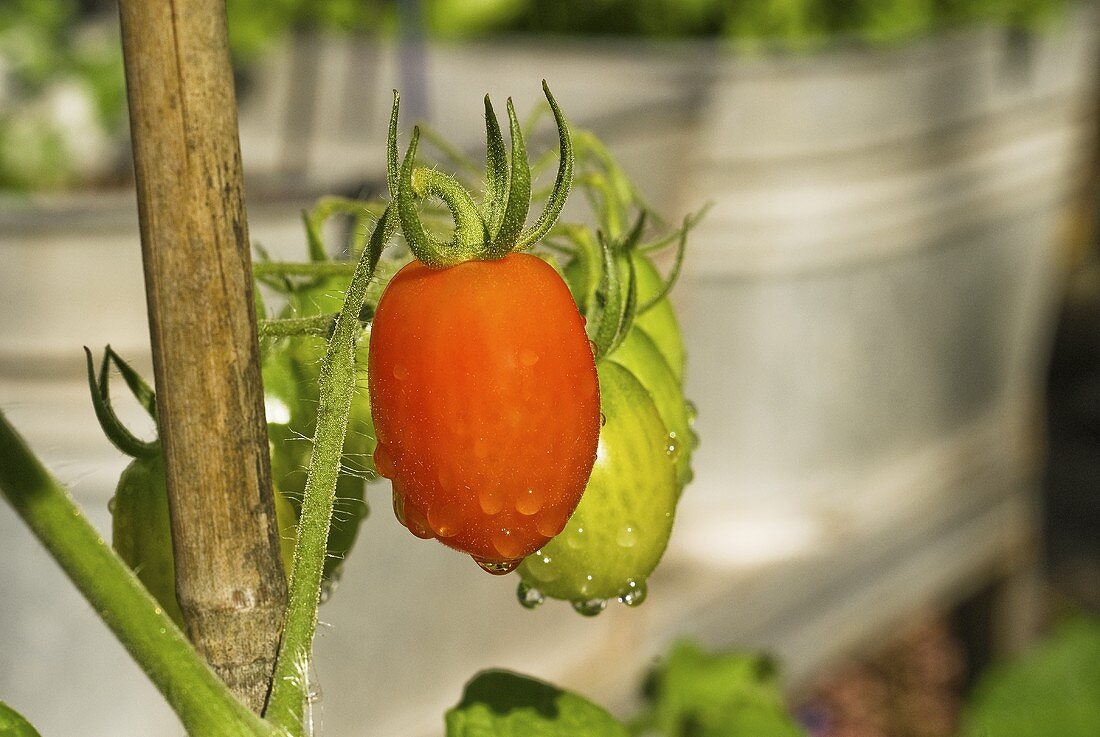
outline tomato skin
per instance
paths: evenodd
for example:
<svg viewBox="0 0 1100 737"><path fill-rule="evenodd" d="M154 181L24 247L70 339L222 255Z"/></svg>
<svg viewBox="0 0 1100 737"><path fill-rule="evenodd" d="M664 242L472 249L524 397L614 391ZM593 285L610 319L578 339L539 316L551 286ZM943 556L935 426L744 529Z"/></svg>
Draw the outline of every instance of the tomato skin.
<svg viewBox="0 0 1100 737"><path fill-rule="evenodd" d="M622 342L606 358L628 369L649 394L667 430L667 445L676 467L678 482L681 490L692 480L691 454L698 441L692 429L687 405L683 397L680 384L652 339L643 330L631 329Z"/></svg>
<svg viewBox="0 0 1100 737"><path fill-rule="evenodd" d="M600 361L599 370L605 424L601 431L599 452L585 495L563 532L523 562L519 570L524 582L550 597L578 602L624 597L641 588L663 554L670 535L679 491L674 465L667 452L665 427L646 389L623 367L611 361Z"/></svg>
<svg viewBox="0 0 1100 737"><path fill-rule="evenodd" d="M375 311L369 350L371 408L378 439L375 461L378 472L392 480L395 514L417 537L435 538L505 572L560 531L580 500L594 462L600 427L599 383L583 320L564 282L546 262L525 253L512 253L499 260L465 262L443 269L431 269L414 260L392 278Z"/></svg>
<svg viewBox="0 0 1100 737"><path fill-rule="evenodd" d="M686 359L686 354L681 330L670 300L666 296L635 319L634 328L642 330L651 338L664 357L677 380L682 383L684 378ZM636 252L631 255L635 272L638 304L644 304L662 288L663 280L653 263L643 254Z"/></svg>

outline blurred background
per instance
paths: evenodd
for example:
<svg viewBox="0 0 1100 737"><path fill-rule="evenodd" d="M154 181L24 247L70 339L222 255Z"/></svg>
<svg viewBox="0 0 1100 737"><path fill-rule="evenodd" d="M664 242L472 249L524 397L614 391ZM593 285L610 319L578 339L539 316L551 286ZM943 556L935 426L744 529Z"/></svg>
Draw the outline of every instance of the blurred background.
<svg viewBox="0 0 1100 737"><path fill-rule="evenodd" d="M657 210L673 222L710 200L714 207L694 233L676 293L689 350L688 393L699 407L696 477L682 499L671 544L644 606L585 619L557 602L529 612L515 602L514 581L481 575L465 557L415 539L391 519L386 488L369 490L373 506L335 597L320 610L317 723L329 737L437 735L465 680L480 668L500 665L546 678L624 713L636 702L638 677L673 641L686 637L710 648L764 649L779 658L787 691L812 735L954 737L988 670L1043 642L1057 622L1100 612L1100 289L1095 224L1100 176L1100 10L1095 3L1040 0L228 0L251 234L272 256L301 260L305 245L298 213L322 194L373 195L381 190L390 89L402 90L403 122L425 119L478 159L483 153L482 95L514 96L521 115L535 106L545 77L572 123L600 135ZM0 404L105 532L109 530L108 500L126 460L101 436L88 397L81 346L112 346L151 375L116 9L109 0L3 0L0 23ZM178 735L182 731L171 712L12 512L0 506L0 691L48 736ZM1100 709L1072 663L1076 649L1046 675L1043 720L1031 737L1100 735ZM1079 708L1071 719L1053 707L1067 692ZM544 125L534 145L551 149L553 132Z"/></svg>

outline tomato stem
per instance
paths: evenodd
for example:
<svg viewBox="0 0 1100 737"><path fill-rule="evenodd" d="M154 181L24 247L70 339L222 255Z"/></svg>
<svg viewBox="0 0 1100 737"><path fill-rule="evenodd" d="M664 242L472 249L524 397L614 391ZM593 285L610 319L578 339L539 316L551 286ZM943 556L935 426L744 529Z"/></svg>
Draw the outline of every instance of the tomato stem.
<svg viewBox="0 0 1100 737"><path fill-rule="evenodd" d="M396 231L397 217L388 207L383 213L358 261L321 365L318 413L312 455L301 510L295 554L289 586L289 601L266 716L290 735L303 736L307 685L306 680L317 620L317 611L337 480L355 385L356 346L360 331L359 317L383 247Z"/></svg>
<svg viewBox="0 0 1100 737"><path fill-rule="evenodd" d="M500 259L512 251L530 248L548 233L560 214L571 186L574 162L573 147L568 125L544 80L543 89L557 125L559 137L559 169L543 211L532 226L526 228L526 220L530 210L532 190L531 168L528 159L522 128L510 98L507 103L511 151L506 151L500 127L489 97L485 96L486 140L486 169L485 198L479 208L471 195L455 178L432 169L414 165L421 130L415 127L406 154L399 164L397 153L397 125L399 110L399 97L395 90L387 143L387 176L391 197L405 239L416 258L429 267L444 268L466 261ZM433 196L443 201L454 219L454 234L449 242L439 241L430 234L420 219L419 201Z"/></svg>
<svg viewBox="0 0 1100 737"><path fill-rule="evenodd" d="M194 649L185 636L128 567L88 521L60 483L44 467L0 411L0 491L144 671L179 716L188 734L194 737L275 737L276 731L237 700Z"/></svg>

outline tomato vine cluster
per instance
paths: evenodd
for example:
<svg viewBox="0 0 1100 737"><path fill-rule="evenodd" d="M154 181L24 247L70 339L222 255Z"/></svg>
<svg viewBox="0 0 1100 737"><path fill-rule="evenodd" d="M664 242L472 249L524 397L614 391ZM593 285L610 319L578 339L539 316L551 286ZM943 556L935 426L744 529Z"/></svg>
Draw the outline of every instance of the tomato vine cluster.
<svg viewBox="0 0 1100 737"><path fill-rule="evenodd" d="M535 176L555 159L528 162L524 131L509 100L507 146L489 98L485 99L487 149L484 182L474 185L416 162L421 131L414 128L406 155L399 160L397 142L399 100L395 94L387 147L388 204L328 197L304 216L310 260L300 263L257 262L254 273L266 292L277 292L285 303L271 320L258 296L264 386L280 531L289 567L317 420L317 400L326 345L361 251L399 240L390 257L378 260L359 322L355 393L344 443L324 572L331 587L366 515L366 484L379 476L390 480L395 517L414 534L465 552L491 574L519 571L519 602L533 608L549 597L569 600L581 614L597 614L612 598L634 607L646 598L646 581L666 549L681 491L690 480L694 410L683 396L684 345L668 293L678 276L692 217L679 228L661 227L613 158L591 134L570 131L562 112L543 84L558 131L557 169L553 185L533 198L545 201L539 216L528 226ZM115 503L115 544L168 609L175 612L166 501L157 445L136 447L105 419L107 434L137 459L124 476ZM335 215L352 217L351 240L335 259L322 238L328 222ZM558 222L567 196L573 186L587 195L593 222ZM669 277L663 277L652 259L668 248L672 256ZM94 396L106 397L105 380L97 381L88 363ZM151 396L134 372L126 370L127 383ZM155 517L157 524L139 531L132 519Z"/></svg>

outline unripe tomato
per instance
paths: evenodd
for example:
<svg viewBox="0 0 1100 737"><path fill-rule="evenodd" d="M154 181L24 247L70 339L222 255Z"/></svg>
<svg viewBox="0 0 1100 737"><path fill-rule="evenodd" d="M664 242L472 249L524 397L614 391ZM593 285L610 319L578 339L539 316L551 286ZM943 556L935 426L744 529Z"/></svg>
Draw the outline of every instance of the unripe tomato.
<svg viewBox="0 0 1100 737"><path fill-rule="evenodd" d="M668 452L676 464L677 480L681 490L692 479L691 454L698 441L691 427L688 406L683 397L681 387L668 364L651 338L642 330L634 328L629 331L621 344L607 356L607 360L617 363L630 371L648 392L666 428L666 444Z"/></svg>
<svg viewBox="0 0 1100 737"><path fill-rule="evenodd" d="M678 382L683 382L686 360L686 356L682 333L670 300L666 297L636 317L634 326L643 331L651 338L666 360ZM635 252L631 256L634 266L638 304L644 304L662 288L663 281L661 276L650 260L643 254Z"/></svg>
<svg viewBox="0 0 1100 737"><path fill-rule="evenodd" d="M375 311L369 350L370 401L378 442L374 457L378 472L392 481L395 514L419 538L433 538L473 556L489 572L506 573L562 529L581 497L595 459L600 427L599 383L584 323L564 282L549 264L529 254L512 253L497 260L472 260L436 270L416 261L405 266L390 282Z"/></svg>
<svg viewBox="0 0 1100 737"><path fill-rule="evenodd" d="M135 458L121 474L110 508L112 515L112 546L123 560L134 570L139 579L172 619L182 627L183 619L176 596L174 558L165 470L162 455ZM296 536L297 516L285 497L275 489L275 510L281 557L287 576L292 568Z"/></svg>
<svg viewBox="0 0 1100 737"><path fill-rule="evenodd" d="M658 563L666 547L671 532L678 493L674 465L667 451L665 427L646 389L623 367L611 361L601 361L599 368L602 408L606 421L601 430L597 458L583 499L561 534L526 559L519 570L525 584L550 597L570 600L581 613L596 614L608 598L622 598L625 603L638 604L645 596L645 581Z"/></svg>

